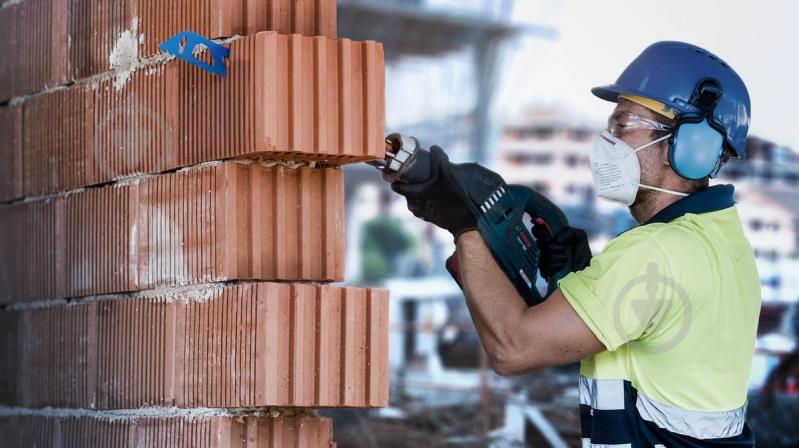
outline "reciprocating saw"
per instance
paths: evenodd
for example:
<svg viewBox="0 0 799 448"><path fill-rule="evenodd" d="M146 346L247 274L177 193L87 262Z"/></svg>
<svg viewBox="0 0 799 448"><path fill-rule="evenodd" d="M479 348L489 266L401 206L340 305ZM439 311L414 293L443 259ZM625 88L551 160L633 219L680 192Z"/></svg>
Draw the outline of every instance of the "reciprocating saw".
<svg viewBox="0 0 799 448"><path fill-rule="evenodd" d="M456 182L471 212L476 218L480 234L500 267L529 306L533 306L541 302L556 289L558 280L570 271L570 267L566 266L549 280L546 293L543 297L535 285L538 273L539 250L528 226L540 226L551 237L569 224L566 217L558 207L542 195L527 187L519 185L507 185L504 181L495 189L487 193L477 188L470 188L469 184L458 179L469 179L474 170L491 171L475 163L463 164L450 164L450 171L457 174ZM431 162L429 150L420 147L418 139L394 133L387 136L385 159L369 163L382 171L384 179L389 182L402 182L408 184L424 183L431 175ZM462 288L458 264L457 253L447 258L446 267Z"/></svg>

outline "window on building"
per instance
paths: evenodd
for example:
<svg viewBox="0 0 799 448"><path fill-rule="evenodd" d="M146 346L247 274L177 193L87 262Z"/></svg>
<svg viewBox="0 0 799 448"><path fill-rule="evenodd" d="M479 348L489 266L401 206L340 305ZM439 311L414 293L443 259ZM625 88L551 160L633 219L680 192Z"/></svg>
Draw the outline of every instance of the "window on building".
<svg viewBox="0 0 799 448"><path fill-rule="evenodd" d="M537 192L542 194L546 194L549 192L550 188L548 184L549 183L537 181L539 182L533 182L528 186Z"/></svg>
<svg viewBox="0 0 799 448"><path fill-rule="evenodd" d="M723 171L725 176L733 180L737 180L741 175L740 171L734 168L730 168Z"/></svg>
<svg viewBox="0 0 799 448"><path fill-rule="evenodd" d="M528 163L535 165L551 165L553 158L553 154L548 154L541 153L537 154L528 154Z"/></svg>
<svg viewBox="0 0 799 448"><path fill-rule="evenodd" d="M592 131L585 129L575 129L570 132L570 136L574 139L578 141L585 141L593 137L594 133Z"/></svg>
<svg viewBox="0 0 799 448"><path fill-rule="evenodd" d="M519 165L550 165L553 160L553 154L535 153L527 153L519 151L517 152L511 152L507 153L502 157L509 163Z"/></svg>
<svg viewBox="0 0 799 448"><path fill-rule="evenodd" d="M573 168L578 166L579 164L580 166L580 156L575 154L569 154L565 156L565 164L569 167Z"/></svg>
<svg viewBox="0 0 799 448"><path fill-rule="evenodd" d="M504 155L504 159L509 163L515 165L519 165L524 164L526 159L526 155L522 153L518 152L512 152Z"/></svg>

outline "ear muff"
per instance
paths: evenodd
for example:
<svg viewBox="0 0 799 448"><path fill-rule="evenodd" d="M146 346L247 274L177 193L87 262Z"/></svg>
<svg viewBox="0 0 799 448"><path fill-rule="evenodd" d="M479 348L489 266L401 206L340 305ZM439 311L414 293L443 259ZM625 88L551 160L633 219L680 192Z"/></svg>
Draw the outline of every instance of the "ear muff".
<svg viewBox="0 0 799 448"><path fill-rule="evenodd" d="M715 175L719 168L725 140L725 130L713 118L713 112L722 94L722 88L718 80L711 78L703 78L697 85L690 101L700 109L701 113L684 115L679 117L673 136L670 140L669 159L672 168L681 177L692 180L701 179L709 175Z"/></svg>
<svg viewBox="0 0 799 448"><path fill-rule="evenodd" d="M683 119L677 127L672 138L669 153L669 162L676 173L686 179L694 180L703 178L714 173L719 166L723 149L724 135L711 125L705 117L700 117Z"/></svg>

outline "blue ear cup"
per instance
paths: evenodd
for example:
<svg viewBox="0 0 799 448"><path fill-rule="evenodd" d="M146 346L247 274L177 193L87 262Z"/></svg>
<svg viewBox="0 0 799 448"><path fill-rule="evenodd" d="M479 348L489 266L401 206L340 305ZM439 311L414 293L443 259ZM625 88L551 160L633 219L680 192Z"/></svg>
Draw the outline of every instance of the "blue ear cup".
<svg viewBox="0 0 799 448"><path fill-rule="evenodd" d="M724 137L720 132L712 127L705 117L695 122L690 121L680 123L675 131L669 153L669 159L672 167L677 174L685 178L694 180L703 178L714 173L719 166L723 148Z"/></svg>

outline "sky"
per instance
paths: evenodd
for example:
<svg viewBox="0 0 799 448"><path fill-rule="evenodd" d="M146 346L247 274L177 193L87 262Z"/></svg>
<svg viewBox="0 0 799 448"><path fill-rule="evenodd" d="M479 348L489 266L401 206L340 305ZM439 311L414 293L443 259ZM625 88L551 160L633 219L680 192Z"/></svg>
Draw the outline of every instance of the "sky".
<svg viewBox="0 0 799 448"><path fill-rule="evenodd" d="M499 109L512 115L528 104L555 105L588 122L601 126L612 108L611 104L594 97L590 92L591 87L614 82L623 69L648 45L659 40L681 40L703 47L725 60L743 79L749 90L752 106L751 133L799 151L799 113L796 109L799 97L799 2L786 0L768 1L701 1L673 0L656 2L611 0L589 1L515 0L513 15L515 21L553 27L557 32L557 38L549 39L531 36L514 43L504 74L503 88L498 97Z"/></svg>

